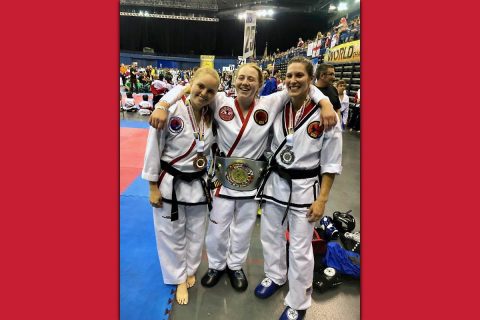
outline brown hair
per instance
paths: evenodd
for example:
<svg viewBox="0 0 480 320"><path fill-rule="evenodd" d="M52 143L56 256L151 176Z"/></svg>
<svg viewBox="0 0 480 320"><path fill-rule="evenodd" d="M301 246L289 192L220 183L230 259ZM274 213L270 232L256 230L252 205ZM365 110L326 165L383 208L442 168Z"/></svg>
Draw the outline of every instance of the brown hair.
<svg viewBox="0 0 480 320"><path fill-rule="evenodd" d="M334 68L334 66L330 64L323 63L323 64L318 65L316 70L315 73L315 78L318 80L322 74L327 73L328 69L333 68Z"/></svg>
<svg viewBox="0 0 480 320"><path fill-rule="evenodd" d="M306 70L309 77L313 79L313 65L310 60L302 56L297 56L295 57L294 57L288 62L287 67L293 63L299 63L303 64Z"/></svg>

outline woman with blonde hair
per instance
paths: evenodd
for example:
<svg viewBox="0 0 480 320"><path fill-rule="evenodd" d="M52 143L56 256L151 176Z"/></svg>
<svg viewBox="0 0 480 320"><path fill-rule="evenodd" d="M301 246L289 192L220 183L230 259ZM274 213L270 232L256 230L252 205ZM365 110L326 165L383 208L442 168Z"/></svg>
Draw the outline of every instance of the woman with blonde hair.
<svg viewBox="0 0 480 320"><path fill-rule="evenodd" d="M162 130L157 130L151 127L149 131L143 169L142 178L149 181L150 194L149 198L153 209L154 222L157 247L164 283L177 285L176 299L179 304L188 304L188 289L196 283L195 274L200 264L205 231L207 205L211 207L211 196L206 185L206 154L214 140L212 129L212 115L208 105L214 99L220 80L216 71L209 68L199 68L195 74L195 78L191 84L191 91L188 96L184 96L171 107L167 122L167 127Z"/></svg>

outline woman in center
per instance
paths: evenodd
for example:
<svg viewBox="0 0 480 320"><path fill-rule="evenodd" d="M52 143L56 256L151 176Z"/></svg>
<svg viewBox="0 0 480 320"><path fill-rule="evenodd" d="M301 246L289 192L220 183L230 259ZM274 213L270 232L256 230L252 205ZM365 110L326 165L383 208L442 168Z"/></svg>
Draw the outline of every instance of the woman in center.
<svg viewBox="0 0 480 320"><path fill-rule="evenodd" d="M250 63L239 66L235 80L235 86L237 95L235 99L228 97L223 93L217 93L214 101L210 104L218 128L217 139L218 147L221 157L220 170L224 173L216 176L223 183L215 189L206 238L206 247L209 267L201 282L204 287L212 287L216 285L225 271L228 273L232 287L239 291L247 290L248 282L242 267L247 258L251 235L257 217L258 202L254 199L257 192L256 186L247 185L251 179L257 179L262 171L244 171L241 164L231 162L233 158L242 161L253 161L262 159L267 143L269 130L276 116L283 108L288 99L286 91L272 94L256 100L259 88L263 82L261 69L255 64ZM164 109L173 103L184 94L182 87L178 87L167 93L162 99L150 119L150 124L157 129L163 126L162 120L166 117ZM310 86L313 100L322 106L322 121L327 127L335 124L336 116L332 106L327 99L317 88Z"/></svg>

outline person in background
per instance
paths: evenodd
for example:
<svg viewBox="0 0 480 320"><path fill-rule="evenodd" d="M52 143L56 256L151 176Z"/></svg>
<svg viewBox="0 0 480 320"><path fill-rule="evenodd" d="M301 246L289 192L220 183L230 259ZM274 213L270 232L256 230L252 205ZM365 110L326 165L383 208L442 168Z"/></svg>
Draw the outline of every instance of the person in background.
<svg viewBox="0 0 480 320"><path fill-rule="evenodd" d="M130 78L126 81L125 86L126 90L131 93L139 93L140 91L140 83L137 78L135 74L135 73L130 72Z"/></svg>
<svg viewBox="0 0 480 320"><path fill-rule="evenodd" d="M347 94L346 93L346 89L347 83L343 80L339 80L336 84L336 88L338 92L338 96L341 104L341 108L339 109L342 128L344 131L346 128L347 123L349 108L349 98Z"/></svg>
<svg viewBox="0 0 480 320"><path fill-rule="evenodd" d="M327 64L319 64L315 72L315 76L316 80L315 85L321 92L329 98L336 112L340 110L341 106L339 98L337 89L332 85L335 80L335 70L333 65Z"/></svg>
<svg viewBox="0 0 480 320"><path fill-rule="evenodd" d="M152 91L153 97L153 106L155 106L158 102L168 90L167 89L167 84L163 81L164 77L163 74L158 75L160 76L155 76L155 80L151 83L150 88L151 93Z"/></svg>
<svg viewBox="0 0 480 320"><path fill-rule="evenodd" d="M360 90L359 88L355 96L354 101L355 105L352 109L352 114L349 125L350 129L349 131L355 130L358 133L360 133Z"/></svg>
<svg viewBox="0 0 480 320"><path fill-rule="evenodd" d="M154 109L152 105L148 100L149 98L148 94L144 94L142 97L143 100L139 103L139 111L138 111L140 115L145 116L150 115Z"/></svg>
<svg viewBox="0 0 480 320"><path fill-rule="evenodd" d="M304 43L303 39L301 37L298 39L297 48L299 48L303 47Z"/></svg>
<svg viewBox="0 0 480 320"><path fill-rule="evenodd" d="M126 99L123 106L123 110L130 112L135 112L139 110L139 108L135 103L135 101L133 97L133 93L129 91L127 92L126 93Z"/></svg>
<svg viewBox="0 0 480 320"><path fill-rule="evenodd" d="M270 77L270 70L266 69L262 71L263 76L265 80L264 84L260 92L260 96L267 96L277 91L277 82L275 77L274 76Z"/></svg>

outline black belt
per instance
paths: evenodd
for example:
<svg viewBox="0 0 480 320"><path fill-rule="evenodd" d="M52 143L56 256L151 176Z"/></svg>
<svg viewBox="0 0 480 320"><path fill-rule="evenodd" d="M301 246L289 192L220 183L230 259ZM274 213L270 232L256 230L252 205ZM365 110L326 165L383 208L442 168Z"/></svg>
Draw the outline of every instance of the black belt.
<svg viewBox="0 0 480 320"><path fill-rule="evenodd" d="M292 193L292 180L298 179L302 179L311 178L318 176L321 183L320 166L315 168L306 170L292 169L287 169L279 165L274 157L273 157L266 172L262 182L259 188L257 193L257 197L260 197L261 202L263 198L263 191L266 183L269 177L272 172L276 172L279 176L287 181L289 185L290 190L289 197L286 210L284 216L282 220L282 224L283 224L287 215L290 206Z"/></svg>
<svg viewBox="0 0 480 320"><path fill-rule="evenodd" d="M180 171L176 169L168 163L161 160L161 169L173 176L172 189L172 200L171 217L171 221L174 221L178 220L178 204L175 189L175 185L178 180L182 180L188 182L195 180L200 180L206 198L209 211L212 209L212 201L209 189L207 188L207 184L203 177L206 171L206 170L190 173L185 173Z"/></svg>

